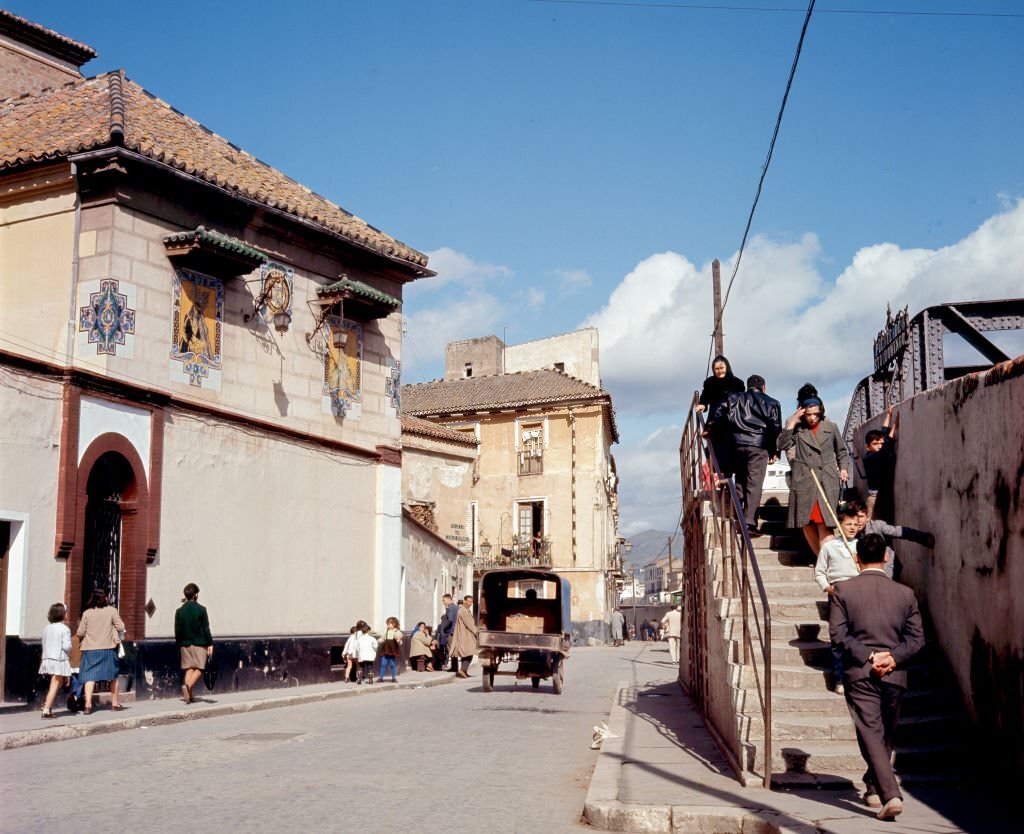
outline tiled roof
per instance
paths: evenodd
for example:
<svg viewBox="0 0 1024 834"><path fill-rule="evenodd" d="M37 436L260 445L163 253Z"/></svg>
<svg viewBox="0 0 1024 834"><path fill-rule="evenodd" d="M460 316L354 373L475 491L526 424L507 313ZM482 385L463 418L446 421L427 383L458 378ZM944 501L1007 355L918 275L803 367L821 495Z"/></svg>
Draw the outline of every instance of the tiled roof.
<svg viewBox="0 0 1024 834"><path fill-rule="evenodd" d="M479 444L472 434L451 429L411 415L401 414L401 429L403 434L428 437L474 448Z"/></svg>
<svg viewBox="0 0 1024 834"><path fill-rule="evenodd" d="M376 289L362 282L343 277L342 279L331 284L318 288L317 293L320 297L334 295L352 295L360 297L378 304L393 308L397 308L401 303L399 299Z"/></svg>
<svg viewBox="0 0 1024 834"><path fill-rule="evenodd" d="M610 395L603 390L562 372L550 369L466 378L450 381L443 380L402 386L401 397L403 412L414 415L437 415L528 406L567 401L610 399Z"/></svg>
<svg viewBox="0 0 1024 834"><path fill-rule="evenodd" d="M93 48L3 9L0 9L0 34L4 34L56 56L80 65L95 57L97 53Z"/></svg>
<svg viewBox="0 0 1024 834"><path fill-rule="evenodd" d="M425 255L394 239L223 139L127 79L120 70L0 102L0 122L17 123L18 129L0 133L0 170L33 163L61 159L83 151L119 146L215 185L234 195L265 205L335 234L357 246L402 265L420 275L432 275Z"/></svg>

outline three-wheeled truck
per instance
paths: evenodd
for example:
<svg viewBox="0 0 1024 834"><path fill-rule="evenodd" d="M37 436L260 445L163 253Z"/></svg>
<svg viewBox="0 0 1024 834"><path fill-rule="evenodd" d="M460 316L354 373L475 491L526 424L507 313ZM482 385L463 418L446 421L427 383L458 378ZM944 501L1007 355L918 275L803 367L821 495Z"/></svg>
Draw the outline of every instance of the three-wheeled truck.
<svg viewBox="0 0 1024 834"><path fill-rule="evenodd" d="M481 576L478 589L478 655L482 670L482 685L485 693L493 689L495 675L513 675L518 679L530 678L533 689L538 689L542 679L551 678L554 692L559 695L563 689L565 660L569 653L571 641L571 586L568 580L549 570L514 567L491 570ZM515 668L504 671L499 668L503 664L515 664Z"/></svg>

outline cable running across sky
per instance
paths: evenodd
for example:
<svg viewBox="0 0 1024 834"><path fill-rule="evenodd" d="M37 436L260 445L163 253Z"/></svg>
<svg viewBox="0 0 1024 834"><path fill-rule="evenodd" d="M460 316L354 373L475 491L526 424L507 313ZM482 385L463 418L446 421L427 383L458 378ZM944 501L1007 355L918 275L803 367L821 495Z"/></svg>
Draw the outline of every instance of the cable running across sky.
<svg viewBox="0 0 1024 834"><path fill-rule="evenodd" d="M717 312L712 333L718 330L730 297L731 291L738 272L750 231L754 215L761 196L764 184L772 159L776 142L779 134L783 117L798 65L808 27L815 5L815 0L810 0L807 10L794 56L781 105L777 117L769 147L763 166L734 265L723 299L721 309ZM712 335L712 348L709 352L707 368L710 372L714 340Z"/></svg>

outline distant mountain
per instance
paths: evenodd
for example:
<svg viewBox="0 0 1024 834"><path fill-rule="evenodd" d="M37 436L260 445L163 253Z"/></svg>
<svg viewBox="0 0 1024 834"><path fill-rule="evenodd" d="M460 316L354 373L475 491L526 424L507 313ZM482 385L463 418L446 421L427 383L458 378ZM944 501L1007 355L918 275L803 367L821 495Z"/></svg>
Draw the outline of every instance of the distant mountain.
<svg viewBox="0 0 1024 834"><path fill-rule="evenodd" d="M627 566L632 565L642 567L661 555L667 555L667 549L666 545L671 533L665 531L647 530L628 537L633 546L631 552L625 555ZM673 555L681 555L681 536L677 536L673 543Z"/></svg>

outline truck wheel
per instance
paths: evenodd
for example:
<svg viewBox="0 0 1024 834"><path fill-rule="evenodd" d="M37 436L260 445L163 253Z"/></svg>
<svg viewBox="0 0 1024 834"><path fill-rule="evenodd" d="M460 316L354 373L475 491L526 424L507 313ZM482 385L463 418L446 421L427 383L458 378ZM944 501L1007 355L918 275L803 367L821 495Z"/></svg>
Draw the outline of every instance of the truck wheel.
<svg viewBox="0 0 1024 834"><path fill-rule="evenodd" d="M493 690L494 678L495 673L493 667L482 667L482 687L484 692L490 692Z"/></svg>
<svg viewBox="0 0 1024 834"><path fill-rule="evenodd" d="M539 677L531 677L531 685L534 690L539 689L540 683L541 681Z"/></svg>
<svg viewBox="0 0 1024 834"><path fill-rule="evenodd" d="M555 694L562 694L564 681L564 665L562 662L558 662L553 672L552 676L553 690Z"/></svg>

